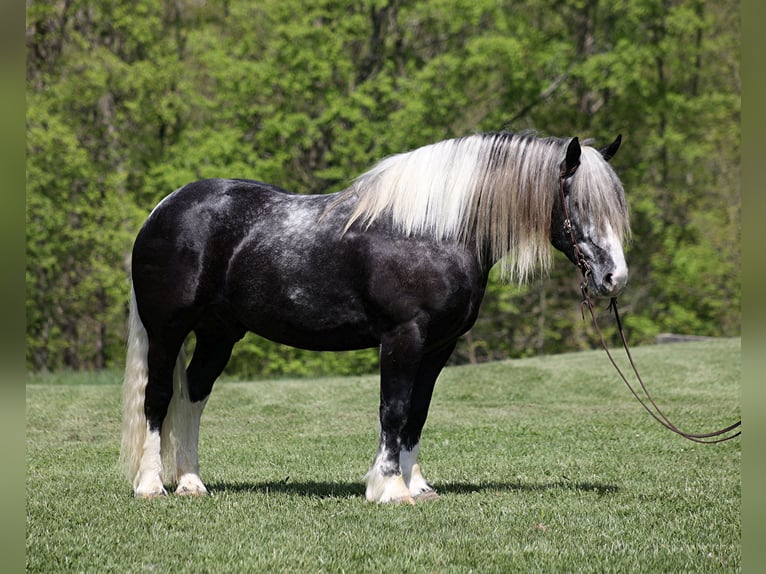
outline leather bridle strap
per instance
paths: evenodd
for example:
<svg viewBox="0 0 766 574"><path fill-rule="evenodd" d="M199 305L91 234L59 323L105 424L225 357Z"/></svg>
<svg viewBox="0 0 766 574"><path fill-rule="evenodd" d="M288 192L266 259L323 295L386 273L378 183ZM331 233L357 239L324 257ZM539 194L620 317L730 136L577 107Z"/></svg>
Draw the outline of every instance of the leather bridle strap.
<svg viewBox="0 0 766 574"><path fill-rule="evenodd" d="M565 194L565 182L566 178L572 176L578 168L576 166L568 170L562 165L560 169L559 188L560 199L564 216L563 229L569 235L573 249L573 254L574 262L581 271L586 282L591 273L591 269L577 242L574 234L574 230Z"/></svg>
<svg viewBox="0 0 766 574"><path fill-rule="evenodd" d="M741 435L741 429L733 434L728 434L741 426L741 419L725 428L713 432L696 434L683 431L673 424L658 406L648 391L635 363L629 348L618 309L616 297L611 298L609 307L614 313L622 344L634 373L646 398L642 398L634 388L618 365L610 352L597 322L593 304L588 293L588 282L591 271L590 267L576 241L564 192L565 178L574 174L574 169L567 173L562 167L559 184L560 197L564 214L564 231L569 234L573 247L573 255L577 266L583 274L583 281L580 286L583 297L582 305L589 310L593 325L599 337L601 345L612 364L631 393L651 416L665 428L691 441L706 444L712 444L727 441Z"/></svg>
<svg viewBox="0 0 766 574"><path fill-rule="evenodd" d="M648 391L644 382L640 375L627 343L617 305L617 299L612 297L609 307L614 312L622 344L634 373L646 398L646 401L638 394L619 367L608 349L595 316L593 305L586 291L584 291L585 298L583 304L588 310L602 346L612 364L629 390L649 414L663 426L669 430L693 442L709 444L724 442L742 434L740 430L733 434L728 434L741 426L741 419L727 427L711 432L698 434L685 432L672 423L658 406Z"/></svg>

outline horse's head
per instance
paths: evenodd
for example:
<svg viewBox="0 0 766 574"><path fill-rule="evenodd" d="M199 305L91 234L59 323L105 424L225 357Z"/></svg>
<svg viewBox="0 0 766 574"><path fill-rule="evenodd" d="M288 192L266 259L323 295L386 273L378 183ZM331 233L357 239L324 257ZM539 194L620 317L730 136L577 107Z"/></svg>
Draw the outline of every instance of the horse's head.
<svg viewBox="0 0 766 574"><path fill-rule="evenodd" d="M627 285L628 269L623 252L622 243L630 235L627 206L623 188L617 176L607 162L618 150L622 139L619 135L612 144L599 150L580 144L578 138L573 138L569 143L560 168L561 177L554 204L551 222L551 242L575 264L587 270L589 288L594 294L605 297L614 297Z"/></svg>

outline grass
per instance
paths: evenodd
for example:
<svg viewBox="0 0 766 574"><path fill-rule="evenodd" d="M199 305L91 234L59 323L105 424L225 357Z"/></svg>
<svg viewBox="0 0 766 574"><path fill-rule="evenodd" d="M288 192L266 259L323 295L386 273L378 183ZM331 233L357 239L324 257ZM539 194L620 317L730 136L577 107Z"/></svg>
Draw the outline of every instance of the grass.
<svg viewBox="0 0 766 574"><path fill-rule="evenodd" d="M224 381L217 385L203 418L200 442L202 473L213 495L203 498L170 497L149 501L132 499L129 485L118 473L120 386L74 373L53 380L29 379L27 386L26 560L28 572L733 572L741 571L740 528L740 440L718 445L695 445L666 431L644 413L619 380L603 354L597 351L446 369L440 379L420 449L425 474L443 496L440 500L409 507L367 504L362 480L377 444L377 384L375 376L247 383ZM681 427L695 432L720 427L739 417L740 339L635 348L635 357L659 403Z"/></svg>

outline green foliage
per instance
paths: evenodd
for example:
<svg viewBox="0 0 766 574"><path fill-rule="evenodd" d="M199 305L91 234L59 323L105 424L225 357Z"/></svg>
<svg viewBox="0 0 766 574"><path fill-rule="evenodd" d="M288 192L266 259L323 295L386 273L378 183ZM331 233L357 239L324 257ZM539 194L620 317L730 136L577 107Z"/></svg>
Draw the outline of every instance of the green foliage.
<svg viewBox="0 0 766 574"><path fill-rule="evenodd" d="M376 376L217 384L203 415L200 436L201 469L212 496L201 498L132 499L130 486L117 470L120 385L104 385L97 375L70 374L69 380L26 385L26 572L31 572L364 572L741 572L741 445L738 439L716 446L690 444L653 421L631 397L602 353L587 352L449 368L442 373L422 441L420 461L424 473L441 495L441 500L410 506L377 505L365 502L363 477L378 442ZM739 416L740 339L726 339L699 343L640 347L634 354L663 410L682 427L702 431L727 425Z"/></svg>
<svg viewBox="0 0 766 574"><path fill-rule="evenodd" d="M278 344L249 333L237 346L237 351L230 360L226 372L241 380L249 380L265 377L299 377L336 375L341 376L374 372L378 365L378 349L370 349L333 353L318 353Z"/></svg>
<svg viewBox="0 0 766 574"><path fill-rule="evenodd" d="M541 134L591 136L601 145L622 132L625 144L613 162L625 185L632 211L634 243L627 249L632 281L622 298L632 342L649 342L661 330L728 336L740 333L739 27L737 3L670 0L476 1L299 2L295 0L180 2L27 2L27 364L33 370L112 367L121 364L131 242L143 219L161 198L187 182L204 177L250 177L303 193L337 191L382 156L474 131L537 129ZM478 324L459 345L453 362L475 361L586 348L595 344L593 332L580 318L577 272L561 257L551 275L521 289L492 280ZM236 348L228 373L233 376L360 372L374 369L374 351L324 357L290 349L252 337Z"/></svg>

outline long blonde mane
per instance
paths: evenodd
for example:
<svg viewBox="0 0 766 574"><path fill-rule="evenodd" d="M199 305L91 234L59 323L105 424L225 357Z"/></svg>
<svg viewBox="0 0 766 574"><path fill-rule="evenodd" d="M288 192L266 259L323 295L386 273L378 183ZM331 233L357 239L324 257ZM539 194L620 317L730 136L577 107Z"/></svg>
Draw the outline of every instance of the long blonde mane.
<svg viewBox="0 0 766 574"><path fill-rule="evenodd" d="M559 171L569 139L544 138L506 133L474 135L440 142L386 158L357 178L341 196L356 195L357 202L346 224L345 232L356 222L366 228L384 214L389 214L394 228L405 235L425 235L440 240L455 240L475 244L479 253L489 253L493 261L501 261L501 275L511 280L525 282L536 269L547 271L551 262L550 237L551 214L559 184ZM629 233L627 210L621 185L617 177L598 151L588 146L582 146L581 164L573 178L571 189L572 203L585 219L601 229L608 222L622 239Z"/></svg>

